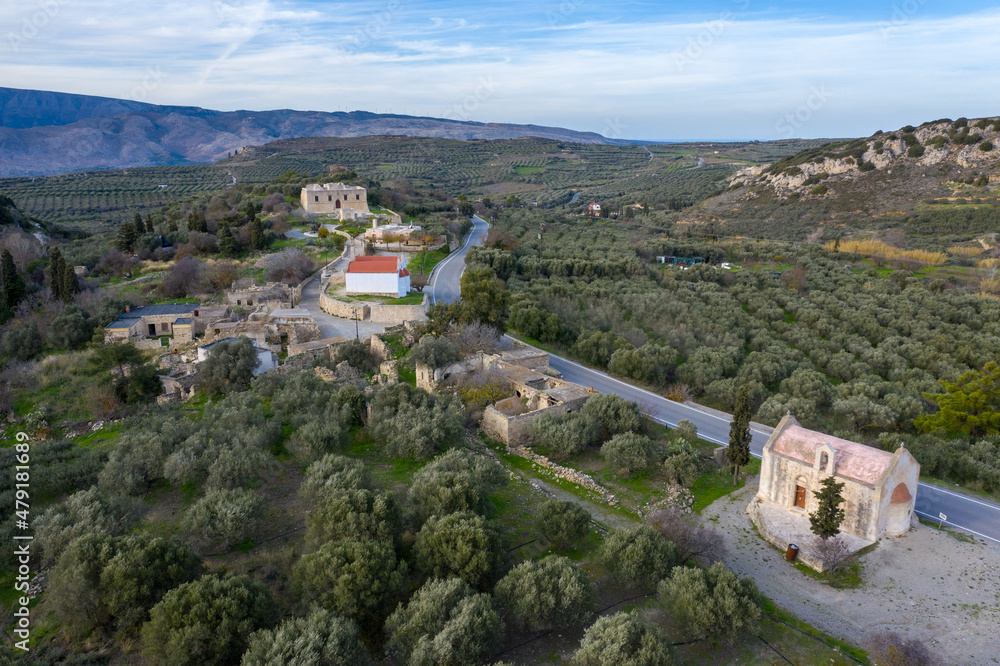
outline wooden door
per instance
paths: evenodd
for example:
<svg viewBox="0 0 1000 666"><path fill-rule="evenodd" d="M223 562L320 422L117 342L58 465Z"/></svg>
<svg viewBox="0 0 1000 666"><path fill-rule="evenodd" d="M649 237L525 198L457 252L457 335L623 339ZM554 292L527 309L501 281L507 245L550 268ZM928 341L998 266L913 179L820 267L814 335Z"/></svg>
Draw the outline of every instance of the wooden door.
<svg viewBox="0 0 1000 666"><path fill-rule="evenodd" d="M797 485L795 492L795 506L802 509L805 509L806 495L806 488Z"/></svg>

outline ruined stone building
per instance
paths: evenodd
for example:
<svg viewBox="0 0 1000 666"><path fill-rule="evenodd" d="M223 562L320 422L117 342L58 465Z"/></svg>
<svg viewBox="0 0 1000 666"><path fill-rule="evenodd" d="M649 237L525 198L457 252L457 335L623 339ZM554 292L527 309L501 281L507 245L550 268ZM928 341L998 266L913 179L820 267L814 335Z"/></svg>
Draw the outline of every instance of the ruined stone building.
<svg viewBox="0 0 1000 666"><path fill-rule="evenodd" d="M293 307L292 289L288 285L278 282L270 282L260 286L247 278L234 283L232 288L226 292L226 303L230 306L241 307L249 311L259 308L270 310Z"/></svg>
<svg viewBox="0 0 1000 666"><path fill-rule="evenodd" d="M510 446L523 445L529 441L528 424L543 414L561 414L579 410L595 391L564 380L548 364L550 355L546 352L522 345L518 345L509 350L494 354L480 352L446 368L433 369L423 364L416 365L417 386L431 392L436 391L441 382L458 379L473 372L491 370L500 373L510 382L513 395L485 408L481 429L489 436Z"/></svg>
<svg viewBox="0 0 1000 666"><path fill-rule="evenodd" d="M173 335L177 343L190 342L195 334L204 330L205 323L204 318L200 317L200 303L176 303L169 304L138 306L128 306L117 320L107 325L104 330L105 342L125 341L139 339L152 338L164 335Z"/></svg>
<svg viewBox="0 0 1000 666"><path fill-rule="evenodd" d="M901 447L892 453L803 428L791 415L787 415L778 424L763 450L759 490L751 505L751 516L769 515L759 510L761 504L778 508L792 516L808 517L818 506L814 493L820 489L820 481L831 475L844 484L843 492L845 517L840 530L869 542L874 542L886 534L891 536L903 534L909 529L914 510L920 466L907 449Z"/></svg>
<svg viewBox="0 0 1000 666"><path fill-rule="evenodd" d="M300 196L303 209L310 213L334 215L340 220L359 221L366 221L371 214L367 202L367 190L363 187L346 185L342 183L328 183L324 184L309 184L302 189Z"/></svg>

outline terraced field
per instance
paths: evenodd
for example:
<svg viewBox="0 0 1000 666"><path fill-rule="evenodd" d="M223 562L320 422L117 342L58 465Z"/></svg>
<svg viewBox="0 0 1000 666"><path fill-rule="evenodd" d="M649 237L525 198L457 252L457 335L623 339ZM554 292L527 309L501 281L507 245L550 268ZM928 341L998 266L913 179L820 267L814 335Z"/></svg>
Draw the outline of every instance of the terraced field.
<svg viewBox="0 0 1000 666"><path fill-rule="evenodd" d="M522 198L546 207L568 203L577 190L588 189L587 196L627 203L638 201L662 202L673 196L698 199L714 191L733 167L718 163L744 164L787 156L819 142L805 141L756 142L732 144L668 144L647 146L654 157L642 147L568 143L536 138L489 141L470 141L392 136L350 138L311 138L284 140L242 150L238 155L213 165L157 167L85 172L42 178L0 179L0 191L14 199L23 212L45 221L95 231L108 230L138 212L144 213L200 192L218 190L234 183L251 184L267 183L291 170L307 174L324 174L330 165L345 165L360 175L381 183L409 179L414 185L439 190L449 195L497 196L498 192L519 192ZM698 170L699 157L707 164Z"/></svg>

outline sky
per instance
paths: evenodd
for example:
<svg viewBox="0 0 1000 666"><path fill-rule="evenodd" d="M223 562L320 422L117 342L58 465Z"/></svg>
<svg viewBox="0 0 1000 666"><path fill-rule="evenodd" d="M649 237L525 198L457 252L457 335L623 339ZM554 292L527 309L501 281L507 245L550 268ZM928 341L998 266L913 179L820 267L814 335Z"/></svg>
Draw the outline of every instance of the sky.
<svg viewBox="0 0 1000 666"><path fill-rule="evenodd" d="M0 5L0 86L59 91L225 110L245 109L358 110L491 122L528 123L597 132L612 138L654 140L730 140L864 136L938 118L1000 116L1000 7L983 2L943 2L939 0L809 1L724 0L661 2L574 0L505 0L480 4L447 0L383 0L342 3L307 0L113 0L24 0Z"/></svg>

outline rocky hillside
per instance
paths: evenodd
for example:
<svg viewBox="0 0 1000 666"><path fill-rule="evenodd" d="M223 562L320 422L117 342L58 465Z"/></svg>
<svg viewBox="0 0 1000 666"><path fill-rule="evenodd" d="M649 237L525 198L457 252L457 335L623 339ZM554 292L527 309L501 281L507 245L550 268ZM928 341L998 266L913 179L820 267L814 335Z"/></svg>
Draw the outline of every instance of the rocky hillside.
<svg viewBox="0 0 1000 666"><path fill-rule="evenodd" d="M0 177L49 175L94 169L212 163L246 146L259 145L279 139L305 137L353 137L375 135L400 135L462 139L503 139L533 136L577 143L627 144L597 134L543 126L469 122L445 119L369 113L361 111L334 113L290 110L221 112L193 107L158 106L123 100L58 93L0 88Z"/></svg>
<svg viewBox="0 0 1000 666"><path fill-rule="evenodd" d="M827 144L769 164L745 168L732 175L727 192L707 200L680 216L682 222L727 224L736 232L776 238L802 238L825 226L879 227L932 214L954 218L965 216L969 223L947 225L951 233L973 233L997 215L1000 198L1000 118L936 120L917 127L908 126L893 132L878 132L870 137Z"/></svg>

